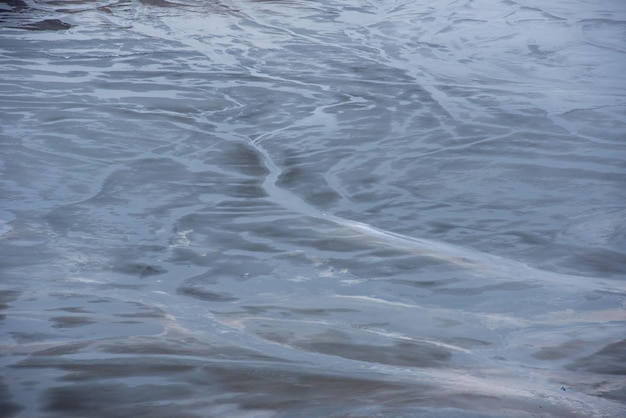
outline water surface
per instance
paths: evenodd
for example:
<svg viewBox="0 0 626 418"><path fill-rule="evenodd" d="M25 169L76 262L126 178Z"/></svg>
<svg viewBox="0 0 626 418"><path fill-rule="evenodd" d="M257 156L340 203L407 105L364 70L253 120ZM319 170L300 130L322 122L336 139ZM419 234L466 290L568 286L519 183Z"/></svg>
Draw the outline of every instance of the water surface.
<svg viewBox="0 0 626 418"><path fill-rule="evenodd" d="M626 47L626 10L621 0L489 1L292 0L288 1L223 0L59 1L5 0L0 6L0 346L1 352L0 417L209 417L617 416L626 414Z"/></svg>

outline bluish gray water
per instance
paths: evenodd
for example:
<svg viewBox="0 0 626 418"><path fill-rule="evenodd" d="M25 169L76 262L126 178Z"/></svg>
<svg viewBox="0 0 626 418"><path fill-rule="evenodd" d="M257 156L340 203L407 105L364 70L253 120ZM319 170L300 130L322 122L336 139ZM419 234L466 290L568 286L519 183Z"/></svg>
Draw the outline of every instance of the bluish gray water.
<svg viewBox="0 0 626 418"><path fill-rule="evenodd" d="M351 417L620 416L626 413L626 10L623 0L461 0L457 1L309 0L274 1L232 0L50 1L4 0L0 8L0 281L0 417Z"/></svg>

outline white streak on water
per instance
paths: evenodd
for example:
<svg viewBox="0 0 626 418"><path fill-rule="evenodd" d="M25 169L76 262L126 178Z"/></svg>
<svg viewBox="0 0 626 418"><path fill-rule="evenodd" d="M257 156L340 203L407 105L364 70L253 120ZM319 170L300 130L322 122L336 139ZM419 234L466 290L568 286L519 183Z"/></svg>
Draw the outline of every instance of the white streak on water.
<svg viewBox="0 0 626 418"><path fill-rule="evenodd" d="M355 239L366 238L376 243L422 256L434 258L471 271L477 274L489 275L499 280L515 280L562 286L563 290L570 289L601 290L623 294L626 290L626 282L599 278L592 278L568 275L537 269L516 261L433 240L412 237L377 228L362 222L354 221L323 212L307 203L300 197L276 185L282 171L275 163L267 151L259 144L260 139L247 141L263 156L265 165L270 171L262 185L274 202L284 207L304 215L333 223L356 233Z"/></svg>

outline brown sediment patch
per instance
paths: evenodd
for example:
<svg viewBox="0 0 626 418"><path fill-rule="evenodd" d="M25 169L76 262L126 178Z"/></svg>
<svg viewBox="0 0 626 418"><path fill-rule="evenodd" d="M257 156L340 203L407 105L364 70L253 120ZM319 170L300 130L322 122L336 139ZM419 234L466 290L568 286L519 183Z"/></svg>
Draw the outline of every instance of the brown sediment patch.
<svg viewBox="0 0 626 418"><path fill-rule="evenodd" d="M10 302L16 301L22 292L15 290L0 290L0 311L10 308ZM0 320L5 319L6 315L0 313Z"/></svg>
<svg viewBox="0 0 626 418"><path fill-rule="evenodd" d="M70 328L83 326L92 324L97 322L89 318L77 316L62 316L58 317L53 317L49 319L55 322L54 328Z"/></svg>
<svg viewBox="0 0 626 418"><path fill-rule="evenodd" d="M185 296L189 296L198 299L206 301L215 302L225 302L237 300L238 299L227 293L217 293L206 290L196 286L183 286L178 288L177 293Z"/></svg>
<svg viewBox="0 0 626 418"><path fill-rule="evenodd" d="M74 26L58 19L46 19L38 22L25 24L16 28L29 30L34 31L58 31L70 29Z"/></svg>
<svg viewBox="0 0 626 418"><path fill-rule="evenodd" d="M472 338L460 337L454 337L446 340L449 343L456 346L468 349L472 348L492 346L492 343L487 341Z"/></svg>
<svg viewBox="0 0 626 418"><path fill-rule="evenodd" d="M119 272L133 275L137 275L141 277L146 277L158 275L163 274L167 272L167 270L159 266L142 263L130 263L116 266L114 270Z"/></svg>
<svg viewBox="0 0 626 418"><path fill-rule="evenodd" d="M452 356L449 350L429 344L413 342L399 342L395 344L382 346L336 341L296 341L293 346L309 351L332 355L350 359L398 366L419 367L441 367L448 364Z"/></svg>
<svg viewBox="0 0 626 418"><path fill-rule="evenodd" d="M160 385L148 384L128 386L124 384L101 382L97 384L85 384L56 387L48 389L45 395L45 412L59 414L58 416L109 417L162 418L168 417L191 418L199 418L202 416L181 411L181 405L172 405L172 401L176 400L180 402L194 393L190 385ZM163 400L167 400L169 404L163 404Z"/></svg>
<svg viewBox="0 0 626 418"><path fill-rule="evenodd" d="M28 4L22 0L0 0L0 4L4 4L8 6L12 12L19 12L25 10L29 8Z"/></svg>
<svg viewBox="0 0 626 418"><path fill-rule="evenodd" d="M77 353L89 346L89 342L82 342L76 343L64 344L48 348L38 351L33 352L32 355L37 356L59 356Z"/></svg>
<svg viewBox="0 0 626 418"><path fill-rule="evenodd" d="M584 350L588 344L588 342L581 340L571 340L559 345L555 347L543 347L543 348L531 355L535 358L542 360L547 360L551 361L555 360L559 360L574 356Z"/></svg>
<svg viewBox="0 0 626 418"><path fill-rule="evenodd" d="M626 339L608 345L591 355L581 359L568 365L566 369L573 370L583 370L588 372L612 375L622 375L626 376ZM626 382L624 386L626 387Z"/></svg>

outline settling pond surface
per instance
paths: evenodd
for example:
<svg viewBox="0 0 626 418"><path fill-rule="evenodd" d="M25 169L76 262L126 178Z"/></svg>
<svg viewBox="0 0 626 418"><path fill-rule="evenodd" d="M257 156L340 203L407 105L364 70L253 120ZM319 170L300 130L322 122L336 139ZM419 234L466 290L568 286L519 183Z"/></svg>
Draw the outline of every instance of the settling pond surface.
<svg viewBox="0 0 626 418"><path fill-rule="evenodd" d="M69 1L4 0L0 8L0 417L349 417L622 416L626 414L626 9L623 0L293 1L214 0Z"/></svg>

